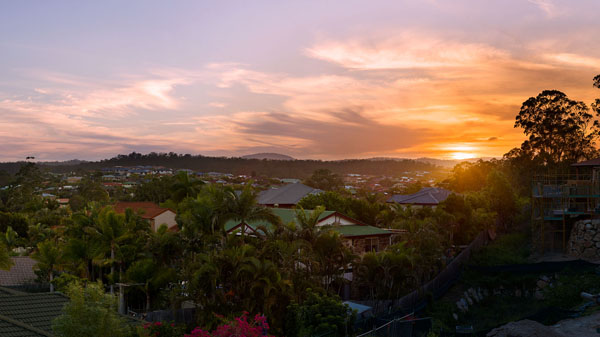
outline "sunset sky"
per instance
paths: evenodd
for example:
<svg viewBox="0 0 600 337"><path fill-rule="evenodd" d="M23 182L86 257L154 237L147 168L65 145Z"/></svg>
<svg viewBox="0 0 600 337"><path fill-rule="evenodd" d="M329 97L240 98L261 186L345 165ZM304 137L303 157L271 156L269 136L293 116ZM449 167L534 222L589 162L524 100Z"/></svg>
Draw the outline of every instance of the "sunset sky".
<svg viewBox="0 0 600 337"><path fill-rule="evenodd" d="M236 156L260 152L278 152L298 158L332 159L377 157L381 156L455 158L500 156L523 141L522 130L512 128L521 103L545 89L557 89L589 104L600 92L592 87L592 78L600 72L600 1L542 0L285 1L77 1L1 1L0 9L0 161L22 160L31 155L40 160L101 159L128 152L173 152L210 155Z"/></svg>

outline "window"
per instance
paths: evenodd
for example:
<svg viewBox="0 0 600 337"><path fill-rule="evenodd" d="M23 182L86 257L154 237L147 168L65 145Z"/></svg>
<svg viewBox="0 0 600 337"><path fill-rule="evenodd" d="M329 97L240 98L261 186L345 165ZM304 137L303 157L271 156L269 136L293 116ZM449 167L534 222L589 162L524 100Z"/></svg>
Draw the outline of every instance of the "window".
<svg viewBox="0 0 600 337"><path fill-rule="evenodd" d="M377 238L366 238L365 241L365 252L369 252L373 251L374 252L378 252L379 250L379 239Z"/></svg>

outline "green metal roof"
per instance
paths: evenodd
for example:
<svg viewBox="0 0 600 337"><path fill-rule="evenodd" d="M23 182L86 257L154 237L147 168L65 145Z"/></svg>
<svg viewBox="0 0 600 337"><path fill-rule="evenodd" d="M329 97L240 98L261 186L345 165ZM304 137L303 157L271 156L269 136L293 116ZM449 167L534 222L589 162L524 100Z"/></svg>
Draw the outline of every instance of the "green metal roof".
<svg viewBox="0 0 600 337"><path fill-rule="evenodd" d="M382 235L391 235L391 233L385 230L373 226L357 224L347 225L331 226L331 229L339 233L345 237L363 236ZM297 224L296 209L272 208L273 213L279 217L283 223L287 224L292 222ZM250 221L247 225L255 230L260 226L264 226L267 230L271 231L274 227L265 221ZM240 221L230 220L225 225L225 230L229 231L239 225ZM318 219L321 220L332 215L336 211L324 211ZM312 210L303 210L308 216Z"/></svg>
<svg viewBox="0 0 600 337"><path fill-rule="evenodd" d="M391 235L392 233L388 231L372 226L366 225L345 225L341 226L333 226L332 229L337 232L339 232L341 236L347 237L360 236L387 235Z"/></svg>
<svg viewBox="0 0 600 337"><path fill-rule="evenodd" d="M296 213L296 209L276 208L271 208L274 214L281 219L282 223L287 224L292 222L297 223ZM271 230L273 226L265 221L251 221L246 224L255 229L259 226L265 226L269 230ZM240 222L235 220L229 220L225 225L225 230L228 231L240 224ZM334 211L325 211L320 215L319 220L321 220L335 213ZM304 210L305 214L309 215L313 210Z"/></svg>

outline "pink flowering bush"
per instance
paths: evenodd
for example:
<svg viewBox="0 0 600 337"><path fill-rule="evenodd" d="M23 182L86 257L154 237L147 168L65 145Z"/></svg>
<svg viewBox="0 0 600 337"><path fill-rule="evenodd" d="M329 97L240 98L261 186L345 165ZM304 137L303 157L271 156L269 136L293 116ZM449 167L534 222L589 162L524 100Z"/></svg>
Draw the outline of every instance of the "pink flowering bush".
<svg viewBox="0 0 600 337"><path fill-rule="evenodd" d="M252 321L248 321L247 314L249 313L245 312L241 316L236 318L232 321L217 327L214 331L210 332L203 330L197 326L190 334L186 334L185 337L229 337L234 336L253 337L268 336L268 331L269 327L265 316L259 315L257 313Z"/></svg>
<svg viewBox="0 0 600 337"><path fill-rule="evenodd" d="M139 336L158 337L181 337L184 333L184 328L176 325L172 323L155 322L151 323L145 323L142 327L142 331L140 331Z"/></svg>

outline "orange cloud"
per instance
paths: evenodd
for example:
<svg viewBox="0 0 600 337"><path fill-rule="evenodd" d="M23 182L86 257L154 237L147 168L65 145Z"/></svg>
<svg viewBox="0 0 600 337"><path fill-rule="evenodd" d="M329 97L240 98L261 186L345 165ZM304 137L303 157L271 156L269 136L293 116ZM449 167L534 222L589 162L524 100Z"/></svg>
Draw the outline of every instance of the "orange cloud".
<svg viewBox="0 0 600 337"><path fill-rule="evenodd" d="M326 68L300 75L282 72L260 71L249 65L237 63L214 63L193 71L169 69L103 82L55 73L41 73L42 82L50 85L37 85L30 95L0 97L0 111L7 117L0 121L0 134L8 151L22 157L32 148L50 157L56 153L84 153L104 156L131 151L174 151L223 155L235 155L253 152L283 152L302 158L336 158L392 156L456 158L474 156L500 156L524 140L521 131L512 127L521 103L542 90L558 86L573 98L588 100L598 95L591 85L596 57L563 52L553 41L545 41L519 53L486 44L469 42L430 33L403 33L396 39L373 39L327 40L306 49L304 53Z"/></svg>
<svg viewBox="0 0 600 337"><path fill-rule="evenodd" d="M576 67L587 67L597 69L600 64L600 58L589 57L571 53L560 53L556 54L549 54L544 56L550 61L562 65Z"/></svg>

